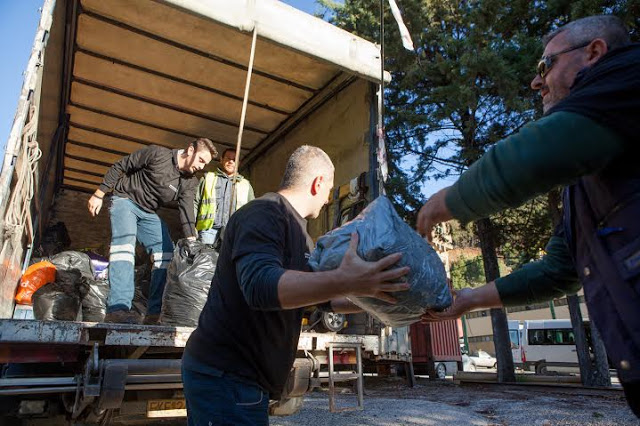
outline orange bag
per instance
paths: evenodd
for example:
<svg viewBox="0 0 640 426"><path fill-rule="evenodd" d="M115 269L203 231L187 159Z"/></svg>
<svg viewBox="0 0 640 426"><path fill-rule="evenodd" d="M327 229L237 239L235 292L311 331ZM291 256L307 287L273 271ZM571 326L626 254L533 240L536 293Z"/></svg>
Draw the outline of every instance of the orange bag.
<svg viewBox="0 0 640 426"><path fill-rule="evenodd" d="M42 261L29 266L22 276L15 299L17 303L32 305L32 295L41 287L48 283L55 282L56 274L56 266L47 261Z"/></svg>

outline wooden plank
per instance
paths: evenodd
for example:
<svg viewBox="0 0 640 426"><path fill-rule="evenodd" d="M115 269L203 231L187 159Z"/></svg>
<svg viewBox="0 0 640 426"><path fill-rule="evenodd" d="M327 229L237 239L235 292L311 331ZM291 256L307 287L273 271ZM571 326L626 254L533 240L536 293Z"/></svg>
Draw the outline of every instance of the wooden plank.
<svg viewBox="0 0 640 426"><path fill-rule="evenodd" d="M64 177L70 179L89 182L98 185L102 182L102 178L96 176L65 169L64 172Z"/></svg>
<svg viewBox="0 0 640 426"><path fill-rule="evenodd" d="M229 60L240 65L246 65L251 38L250 34L241 32L236 29L227 27L189 13L182 12L159 2L145 1L112 0L105 2L98 0L82 0L84 10L92 11L162 37ZM263 39L259 39L257 49L260 55L256 56L255 63L256 70L316 89L324 85L335 71L334 67Z"/></svg>
<svg viewBox="0 0 640 426"><path fill-rule="evenodd" d="M177 77L218 90L226 92L236 97L242 97L246 75L246 71L220 62L205 55L198 54L138 33L127 30L84 14L79 17L77 43L80 48L161 72L165 74ZM313 95L313 92L286 85L262 76L255 75L256 87L252 92L252 100L262 104L266 104L287 112L292 112ZM238 50L246 55L242 62L247 63L250 43ZM225 44L217 40L212 39L217 44ZM131 7L135 3L128 2Z"/></svg>
<svg viewBox="0 0 640 426"><path fill-rule="evenodd" d="M98 161L112 164L120 160L124 156L106 152L99 149L88 148L81 146L76 145L69 141L66 145L66 150L65 154L85 158L89 160L94 160Z"/></svg>
<svg viewBox="0 0 640 426"><path fill-rule="evenodd" d="M73 103L85 105L116 114L130 116L135 119L157 125L163 125L193 134L198 134L216 141L220 141L229 144L234 144L237 134L237 127L219 123L199 117L154 105L146 102L95 88L75 81L72 85L71 98ZM248 149L253 147L262 139L262 135L247 130L244 135ZM117 131L122 129L113 129Z"/></svg>
<svg viewBox="0 0 640 426"><path fill-rule="evenodd" d="M98 185L94 185L83 181L78 180L65 177L63 177L63 185L66 185L74 187L81 188L89 190L93 190L97 189Z"/></svg>
<svg viewBox="0 0 640 426"><path fill-rule="evenodd" d="M126 65L108 57L99 57L79 51L75 54L74 75L85 80L91 81L148 98L155 99L166 104L208 115L214 116L222 120L237 122L241 112L242 100L225 96L169 78ZM252 105L248 106L247 126L266 132L273 130L288 114L279 113Z"/></svg>
<svg viewBox="0 0 640 426"><path fill-rule="evenodd" d="M64 162L64 166L67 168L71 168L79 170L84 170L103 175L107 172L109 168L105 166L90 163L76 159L65 157Z"/></svg>

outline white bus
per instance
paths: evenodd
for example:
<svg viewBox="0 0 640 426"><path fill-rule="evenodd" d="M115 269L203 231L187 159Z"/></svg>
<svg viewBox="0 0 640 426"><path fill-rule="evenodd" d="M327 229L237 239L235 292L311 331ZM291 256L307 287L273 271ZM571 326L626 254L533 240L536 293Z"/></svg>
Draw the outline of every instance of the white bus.
<svg viewBox="0 0 640 426"><path fill-rule="evenodd" d="M534 369L537 374L544 374L548 371L567 372L577 372L579 367L574 334L570 319L557 319L555 320L528 320L522 321L510 320L509 325L512 353L516 366L529 370Z"/></svg>

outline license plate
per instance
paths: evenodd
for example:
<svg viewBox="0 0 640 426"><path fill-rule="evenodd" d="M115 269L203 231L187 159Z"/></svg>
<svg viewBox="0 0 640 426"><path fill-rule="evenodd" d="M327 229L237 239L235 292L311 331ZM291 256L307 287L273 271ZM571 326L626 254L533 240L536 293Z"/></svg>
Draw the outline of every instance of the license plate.
<svg viewBox="0 0 640 426"><path fill-rule="evenodd" d="M168 399L164 400L151 400L147 401L147 418L153 418L178 417L186 417L187 415L186 404L184 399Z"/></svg>

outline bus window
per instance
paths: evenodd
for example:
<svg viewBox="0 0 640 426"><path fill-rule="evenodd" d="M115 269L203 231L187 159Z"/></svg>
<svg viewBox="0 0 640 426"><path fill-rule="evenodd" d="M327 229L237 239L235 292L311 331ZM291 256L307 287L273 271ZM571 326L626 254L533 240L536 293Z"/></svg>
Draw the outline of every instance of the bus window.
<svg viewBox="0 0 640 426"><path fill-rule="evenodd" d="M519 334L518 330L509 330L510 339L511 345L511 349L517 349L520 345L519 338Z"/></svg>
<svg viewBox="0 0 640 426"><path fill-rule="evenodd" d="M529 329L528 331L529 345L575 345L575 337L572 329Z"/></svg>

